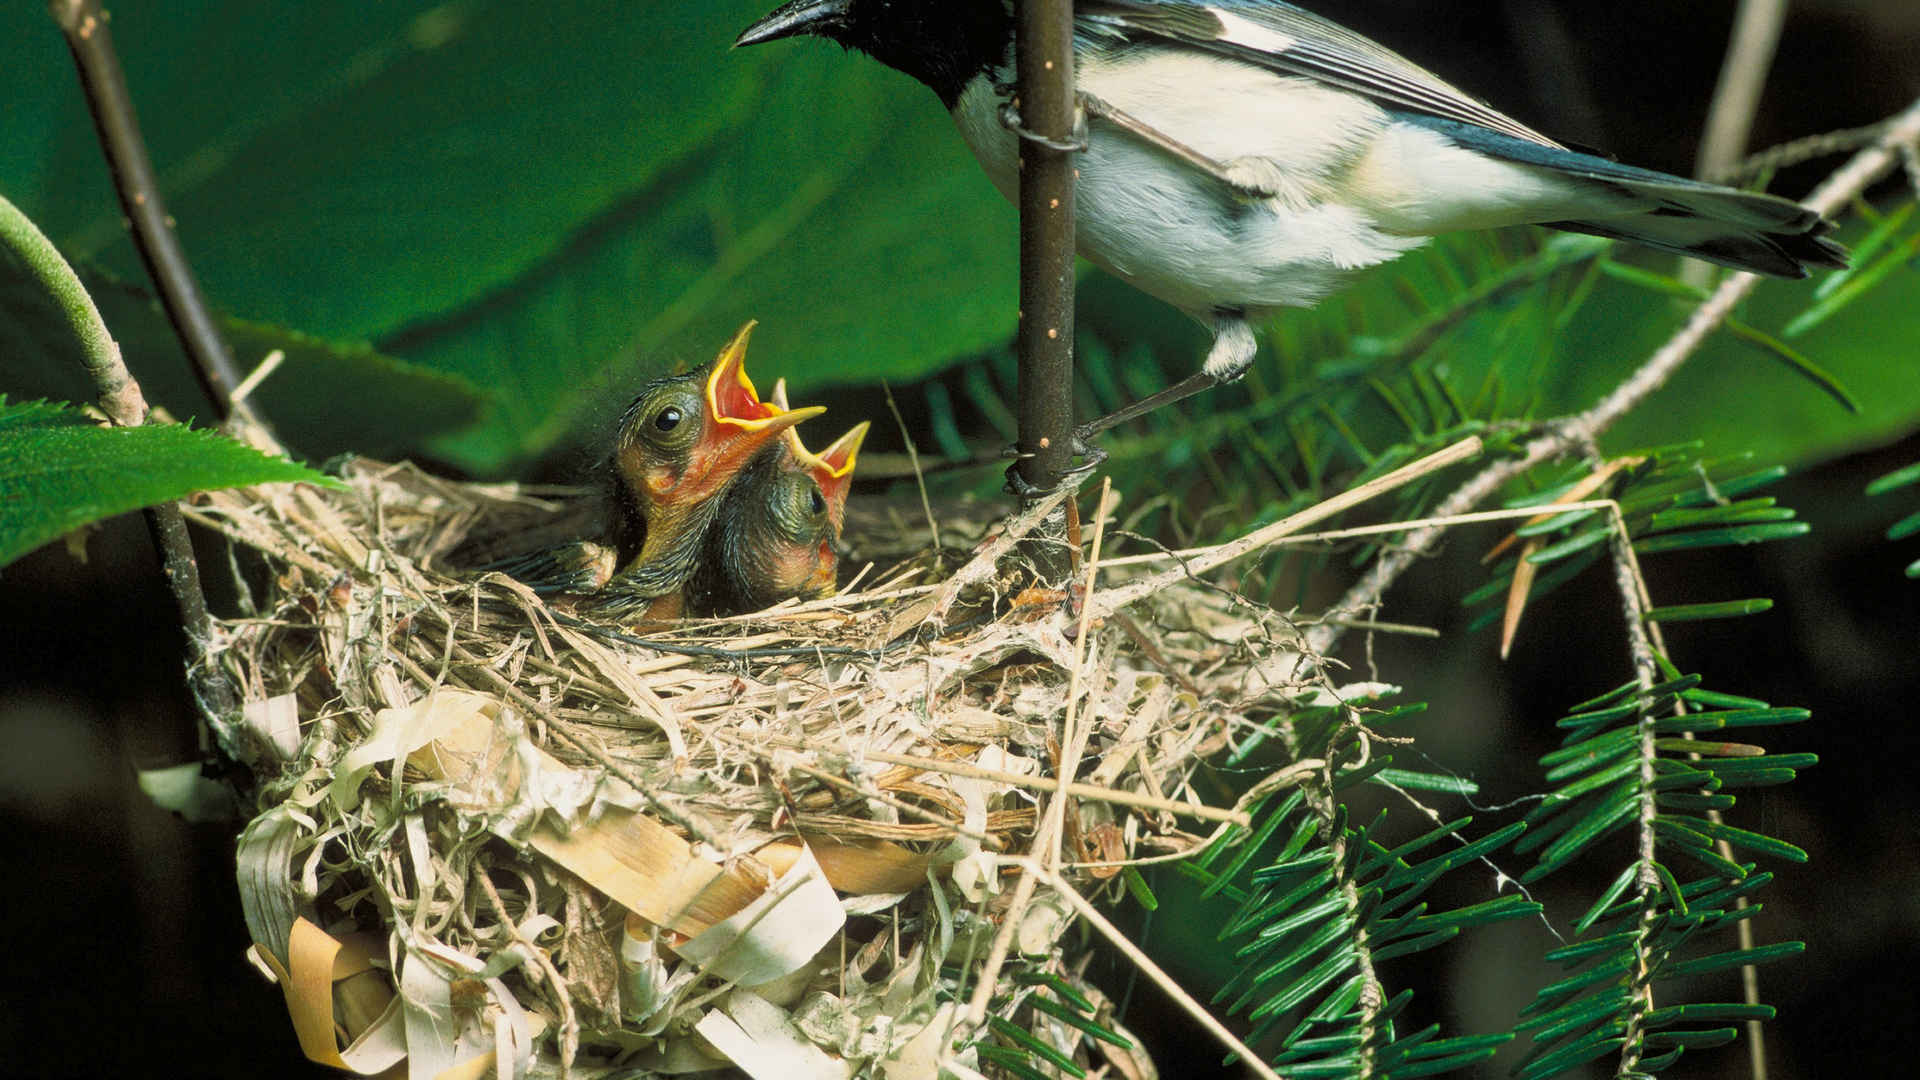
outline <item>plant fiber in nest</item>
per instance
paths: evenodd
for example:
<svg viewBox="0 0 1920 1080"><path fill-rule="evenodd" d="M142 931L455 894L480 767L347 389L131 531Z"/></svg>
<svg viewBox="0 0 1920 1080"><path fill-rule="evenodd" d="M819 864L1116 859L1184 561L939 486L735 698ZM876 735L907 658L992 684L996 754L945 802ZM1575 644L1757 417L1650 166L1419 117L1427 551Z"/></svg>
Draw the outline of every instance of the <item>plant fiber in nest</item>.
<svg viewBox="0 0 1920 1080"><path fill-rule="evenodd" d="M927 1077L1008 906L1013 857L1033 852L1086 892L1116 896L1125 860L1195 851L1227 829L1189 784L1198 765L1297 690L1295 634L1276 614L1197 582L1154 589L1077 635L1058 594L1004 605L999 618L950 615L946 634L896 634L940 594L925 582L941 565L919 505L853 507L848 565L881 567L843 594L748 616L631 632L579 622L504 575L449 572L449 555L476 538L557 528L566 511L561 491L443 482L412 467L355 459L341 467L346 493L287 485L211 493L187 511L259 556L269 580L246 617L222 621L215 659L245 702L214 734L250 777L238 872L257 963L280 982L309 1057L368 1075L404 1064L408 1075L639 1075L737 1066L752 1075ZM1044 887L1019 920L991 1013L1009 1020L1044 982L1079 988L1110 1028L1106 1001L1075 978L1058 945L1074 914ZM1087 727L1058 856L1034 843L1070 707ZM1151 1062L1058 1023L1036 1025L1066 1058L1113 1061L1123 1075L1152 1075ZM951 509L940 527L948 560L989 532ZM983 559L943 587L975 597L1001 587Z"/></svg>

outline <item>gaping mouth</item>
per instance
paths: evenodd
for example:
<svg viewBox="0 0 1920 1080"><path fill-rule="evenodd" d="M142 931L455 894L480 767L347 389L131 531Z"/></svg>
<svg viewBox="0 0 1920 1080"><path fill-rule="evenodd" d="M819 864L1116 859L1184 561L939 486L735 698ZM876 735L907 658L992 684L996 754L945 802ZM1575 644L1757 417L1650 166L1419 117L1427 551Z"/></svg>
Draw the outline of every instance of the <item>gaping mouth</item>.
<svg viewBox="0 0 1920 1080"><path fill-rule="evenodd" d="M717 423L734 429L741 434L784 429L825 411L821 405L789 410L783 400L761 401L744 365L747 344L757 322L749 320L721 351L708 378L705 392L709 416Z"/></svg>
<svg viewBox="0 0 1920 1080"><path fill-rule="evenodd" d="M828 507L828 518L835 537L839 536L843 526L845 506L859 449L870 428L870 422L863 421L839 437L822 452L817 454L806 448L795 431L790 428L783 433L784 442L794 458L805 468L819 485ZM776 382L771 399L773 407L783 409L787 406L786 384L783 378Z"/></svg>
<svg viewBox="0 0 1920 1080"><path fill-rule="evenodd" d="M817 481L830 490L832 481L845 481L850 477L856 462L858 451L871 426L869 422L863 421L839 437L823 451L817 454L807 449L799 438L797 432L790 429L783 435L787 445L797 460L812 473ZM782 410L788 409L787 389L784 378L777 380L770 401L772 407Z"/></svg>
<svg viewBox="0 0 1920 1080"><path fill-rule="evenodd" d="M762 401L744 367L745 349L755 323L750 321L739 330L716 358L706 381L703 431L687 466L674 485L687 500L707 498L724 489L760 448L801 422L826 411L821 406L793 409Z"/></svg>
<svg viewBox="0 0 1920 1080"><path fill-rule="evenodd" d="M745 430L755 430L764 426L766 421L787 411L784 407L777 407L761 401L745 367L746 347L757 322L749 320L730 340L717 358L705 389L709 415L718 422L733 425Z"/></svg>

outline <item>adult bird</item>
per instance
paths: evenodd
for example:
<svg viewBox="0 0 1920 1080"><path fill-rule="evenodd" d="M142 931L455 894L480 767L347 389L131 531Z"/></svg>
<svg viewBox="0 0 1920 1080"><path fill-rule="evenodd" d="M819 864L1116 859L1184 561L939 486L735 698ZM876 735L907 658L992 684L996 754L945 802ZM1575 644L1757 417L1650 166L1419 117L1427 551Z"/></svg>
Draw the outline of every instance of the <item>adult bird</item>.
<svg viewBox="0 0 1920 1080"><path fill-rule="evenodd" d="M1211 327L1215 337L1201 372L1081 429L1082 437L1245 373L1258 350L1251 324L1283 308L1310 306L1366 267L1389 261L1439 233L1530 223L1635 242L1744 271L1803 278L1809 266L1844 266L1844 249L1822 237L1832 225L1797 203L1633 167L1569 149L1476 100L1377 43L1291 4L1270 0L1079 0L1074 5L1074 62L1079 104L1086 122L1076 190L1076 232L1081 255ZM737 46L813 34L861 51L921 81L938 95L995 187L1017 199L1019 123L1012 108L1014 17L1010 0L791 0L743 32Z"/></svg>
<svg viewBox="0 0 1920 1080"><path fill-rule="evenodd" d="M789 410L760 400L743 363L754 323L748 322L711 362L685 374L663 377L645 386L622 416L610 460L611 541L618 568L586 605L593 611L612 617L664 618L679 614L679 595L693 575L705 539L738 475L765 449L780 447L779 436L800 422L826 410L817 406Z"/></svg>
<svg viewBox="0 0 1920 1080"><path fill-rule="evenodd" d="M690 606L698 613L733 614L760 610L792 597L816 598L830 594L837 584L837 556L834 545L841 535L853 468L869 425L863 421L817 454L807 449L791 427L779 444L762 450L728 491L688 590ZM786 408L784 380L769 399L777 408Z"/></svg>

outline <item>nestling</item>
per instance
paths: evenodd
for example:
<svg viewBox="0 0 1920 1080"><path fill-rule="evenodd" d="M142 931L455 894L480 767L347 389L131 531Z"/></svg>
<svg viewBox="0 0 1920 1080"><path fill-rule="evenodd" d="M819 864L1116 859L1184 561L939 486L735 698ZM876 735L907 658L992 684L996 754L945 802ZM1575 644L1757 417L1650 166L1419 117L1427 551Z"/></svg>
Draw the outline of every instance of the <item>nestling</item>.
<svg viewBox="0 0 1920 1080"><path fill-rule="evenodd" d="M791 597L815 598L831 594L837 583L837 556L834 545L840 536L853 468L869 425L862 422L817 455L806 448L792 428L787 429L780 443L762 450L728 491L688 591L689 605L697 613L733 614L760 610ZM770 400L779 408L787 407L783 384L779 384Z"/></svg>

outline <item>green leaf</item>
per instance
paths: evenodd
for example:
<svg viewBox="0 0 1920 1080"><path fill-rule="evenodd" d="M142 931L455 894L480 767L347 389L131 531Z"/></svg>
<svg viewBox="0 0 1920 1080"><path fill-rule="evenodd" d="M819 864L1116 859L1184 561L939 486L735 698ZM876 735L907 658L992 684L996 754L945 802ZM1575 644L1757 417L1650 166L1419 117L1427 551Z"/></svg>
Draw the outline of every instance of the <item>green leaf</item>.
<svg viewBox="0 0 1920 1080"><path fill-rule="evenodd" d="M1531 1062L1518 1072L1522 1080L1538 1080L1567 1071L1578 1065L1618 1050L1625 1042L1624 1036L1597 1034L1570 1044Z"/></svg>
<svg viewBox="0 0 1920 1080"><path fill-rule="evenodd" d="M1135 867L1129 866L1122 869L1122 881L1128 892L1143 909L1149 912L1158 911L1159 901L1143 875Z"/></svg>
<svg viewBox="0 0 1920 1080"><path fill-rule="evenodd" d="M1047 1074L1032 1067L1029 1063L1033 1055L1002 1047L982 1044L974 1048L981 1058L992 1062L1022 1080L1053 1080Z"/></svg>
<svg viewBox="0 0 1920 1080"><path fill-rule="evenodd" d="M102 427L69 408L45 402L9 403L0 396L0 566L79 527L113 515L184 497L194 492L263 483L304 482L339 488L338 482L285 459L271 457L226 437L173 424L123 428Z"/></svg>
<svg viewBox="0 0 1920 1080"><path fill-rule="evenodd" d="M1890 525L1885 534L1887 539L1896 541L1905 539L1920 532L1920 511Z"/></svg>
<svg viewBox="0 0 1920 1080"><path fill-rule="evenodd" d="M1674 622L1697 621L1739 617L1761 613L1771 609L1774 601L1764 598L1751 599L1702 604L1668 606L1648 609L1642 617L1649 622Z"/></svg>
<svg viewBox="0 0 1920 1080"><path fill-rule="evenodd" d="M1034 1036L1029 1032L998 1016L990 1016L988 1020L990 1028L996 1033L1014 1042L1018 1047L1040 1057L1074 1078L1085 1078L1086 1072L1049 1043Z"/></svg>
<svg viewBox="0 0 1920 1080"><path fill-rule="evenodd" d="M1688 689L1681 696L1691 703L1715 708L1736 709L1765 709L1769 706L1765 701L1701 689Z"/></svg>
<svg viewBox="0 0 1920 1080"><path fill-rule="evenodd" d="M1665 965L1656 972L1656 979L1665 980L1680 978L1748 965L1758 965L1805 952L1805 942L1791 941L1745 950L1734 950L1692 960Z"/></svg>
<svg viewBox="0 0 1920 1080"><path fill-rule="evenodd" d="M1392 785L1407 789L1463 795L1479 794L1479 785L1473 781L1460 777L1389 768L1382 770L1372 778L1375 782Z"/></svg>
<svg viewBox="0 0 1920 1080"><path fill-rule="evenodd" d="M909 79L816 41L734 51L731 36L771 6L763 0L637 5L605 1L529 6L442 0L293 5L211 0L186 11L135 6L116 10L116 37L172 214L212 303L241 317L358 343L500 392L499 405L458 434L431 440L438 457L496 472L555 446L568 430L672 364L706 359L748 317L762 320L754 367L764 384L787 374L798 400L830 383L923 375L1006 341L1015 326L1015 214L975 167L933 95ZM0 15L0 99L8 102L10 154L0 154L0 183L70 256L132 280L139 275L64 48L42 8L7 5Z"/></svg>
<svg viewBox="0 0 1920 1080"><path fill-rule="evenodd" d="M1867 485L1866 494L1870 496L1877 496L1907 486L1920 483L1920 461L1876 478Z"/></svg>
<svg viewBox="0 0 1920 1080"><path fill-rule="evenodd" d="M1725 324L1727 329L1737 337L1756 346L1768 355L1778 360L1823 391L1850 413L1858 414L1861 410L1859 405L1837 378L1782 341L1736 319L1728 318Z"/></svg>
<svg viewBox="0 0 1920 1080"><path fill-rule="evenodd" d="M1575 932L1584 934L1627 890L1638 877L1638 864L1630 864L1616 878L1574 925Z"/></svg>
<svg viewBox="0 0 1920 1080"><path fill-rule="evenodd" d="M1820 325L1908 265L1920 250L1920 234L1915 234L1900 243L1877 260L1867 264L1860 255L1859 269L1850 272L1843 285L1831 292L1790 322L1781 333L1790 339L1805 333Z"/></svg>
<svg viewBox="0 0 1920 1080"><path fill-rule="evenodd" d="M1037 1010L1055 1018L1093 1037L1124 1049L1130 1049L1134 1046L1130 1040L1093 1021L1086 1015L1040 995L1036 994L1029 997L1027 1003Z"/></svg>
<svg viewBox="0 0 1920 1080"><path fill-rule="evenodd" d="M1785 522L1772 524L1759 524L1665 534L1635 541L1633 547L1638 554L1649 554L1670 551L1759 543L1802 536L1810 531L1811 526L1804 522Z"/></svg>
<svg viewBox="0 0 1920 1080"><path fill-rule="evenodd" d="M1738 312L1742 322L1781 338L1847 389L1862 411L1856 416L1813 409L1812 394L1827 396L1800 373L1781 365L1756 362L1752 344L1731 333L1712 334L1660 393L1662 405L1633 411L1602 439L1606 451L1702 438L1710 446L1749 449L1765 460L1799 463L1888 442L1911 432L1920 414L1920 383L1905 366L1885 362L1889 355L1920 355L1920 325L1909 314L1920 307L1920 274L1901 272L1891 252L1869 265L1886 276L1820 321L1780 332L1815 304L1814 291L1834 276L1822 271L1806 282L1762 281ZM1592 296L1558 336L1555 347L1559 357L1580 357L1579 363L1556 362L1544 372L1540 409L1547 416L1589 407L1669 339L1683 323L1692 304L1671 302L1682 293L1664 282L1628 282L1602 274ZM1843 225L1844 243L1855 246L1872 228L1855 221Z"/></svg>
<svg viewBox="0 0 1920 1080"><path fill-rule="evenodd" d="M1701 1003L1670 1006L1657 1009L1647 1014L1643 1023L1649 1028L1660 1028L1683 1022L1769 1021L1776 1017L1775 1007L1759 1004L1713 1004Z"/></svg>
<svg viewBox="0 0 1920 1080"><path fill-rule="evenodd" d="M1807 853L1793 844L1747 830L1707 819L1694 822L1694 828L1717 840L1723 841L1735 848L1759 854L1773 856L1797 863L1805 863L1808 858Z"/></svg>
<svg viewBox="0 0 1920 1080"><path fill-rule="evenodd" d="M1704 1049L1726 1045L1736 1040L1739 1036L1738 1028L1729 1027L1702 1031L1661 1031L1648 1033L1645 1040L1649 1046L1677 1046L1693 1049Z"/></svg>

